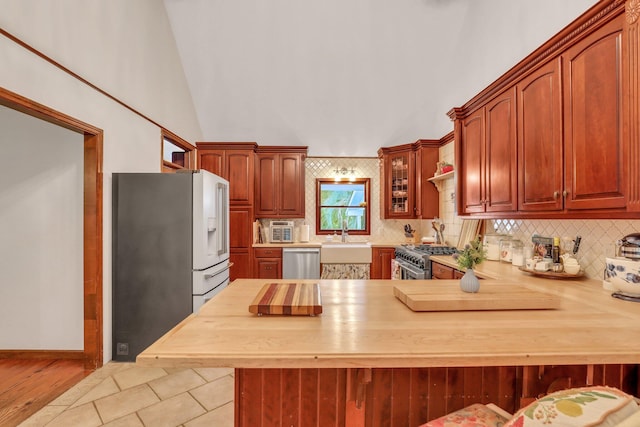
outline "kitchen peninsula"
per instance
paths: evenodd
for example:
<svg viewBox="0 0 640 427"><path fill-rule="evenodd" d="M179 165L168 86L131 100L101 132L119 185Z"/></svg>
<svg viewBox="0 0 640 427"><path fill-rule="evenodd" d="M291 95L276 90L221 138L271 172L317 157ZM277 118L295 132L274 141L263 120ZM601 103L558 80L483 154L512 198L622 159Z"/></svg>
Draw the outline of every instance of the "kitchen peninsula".
<svg viewBox="0 0 640 427"><path fill-rule="evenodd" d="M489 278L481 281L506 287L518 285L561 298L561 309L440 312L413 312L394 296L394 284L410 282L375 280L319 280L321 298L323 310L320 316L259 316L249 313L248 307L266 281L259 279L237 280L203 307L199 314L188 318L138 356L137 363L143 366L174 367L236 367L236 426L271 425L350 425L415 425L475 402L494 402L508 411L514 411L525 401L558 386L591 383L615 386L637 395L637 365L640 361L640 330L632 326L640 322L638 304L613 299L597 280L552 280L529 276L516 270L498 280ZM414 281L415 286L458 286L458 280L445 281ZM497 269L506 268L495 262Z"/></svg>

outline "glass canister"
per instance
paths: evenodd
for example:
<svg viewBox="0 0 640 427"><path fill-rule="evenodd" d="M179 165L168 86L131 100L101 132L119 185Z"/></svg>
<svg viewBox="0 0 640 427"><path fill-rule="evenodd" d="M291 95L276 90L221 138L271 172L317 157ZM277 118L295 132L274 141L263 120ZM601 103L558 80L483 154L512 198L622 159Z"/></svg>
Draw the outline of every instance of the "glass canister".
<svg viewBox="0 0 640 427"><path fill-rule="evenodd" d="M525 258L524 244L519 240L511 240L511 247L512 259L511 261L514 266L524 266L526 257Z"/></svg>
<svg viewBox="0 0 640 427"><path fill-rule="evenodd" d="M503 234L489 233L484 235L483 242L483 246L486 251L487 256L487 260L498 261L500 260L500 250L499 245L501 239L507 236Z"/></svg>
<svg viewBox="0 0 640 427"><path fill-rule="evenodd" d="M510 238L503 238L502 240L501 238L499 245L500 261L503 262L511 263L512 259L512 251L511 247L512 239Z"/></svg>

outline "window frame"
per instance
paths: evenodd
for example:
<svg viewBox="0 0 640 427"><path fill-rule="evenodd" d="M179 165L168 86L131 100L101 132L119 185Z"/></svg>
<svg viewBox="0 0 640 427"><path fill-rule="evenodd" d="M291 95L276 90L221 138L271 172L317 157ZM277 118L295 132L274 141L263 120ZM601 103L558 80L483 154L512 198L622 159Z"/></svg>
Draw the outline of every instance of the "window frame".
<svg viewBox="0 0 640 427"><path fill-rule="evenodd" d="M169 173L182 169L196 169L196 147L173 133L163 128L161 130L161 168L162 172ZM184 165L164 160L164 142L167 141L179 148L184 150Z"/></svg>
<svg viewBox="0 0 640 427"><path fill-rule="evenodd" d="M371 225L371 211L370 186L371 178L350 178L346 180L345 179L323 178L316 178L316 235L329 235L335 232L339 233L342 229L321 230L321 209L335 206L321 206L321 186L324 184L364 184L365 200L366 205L364 206L366 223L364 230L348 230L350 235L370 235Z"/></svg>

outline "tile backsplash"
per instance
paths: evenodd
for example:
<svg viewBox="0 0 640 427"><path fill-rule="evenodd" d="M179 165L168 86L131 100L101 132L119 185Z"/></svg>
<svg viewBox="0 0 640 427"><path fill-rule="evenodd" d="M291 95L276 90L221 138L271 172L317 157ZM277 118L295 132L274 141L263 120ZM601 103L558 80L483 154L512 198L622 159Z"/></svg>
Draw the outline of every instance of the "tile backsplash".
<svg viewBox="0 0 640 427"><path fill-rule="evenodd" d="M560 236L563 250L570 251L573 247L573 241L577 235L581 236L580 248L576 256L586 274L589 278L602 279L605 261L605 257L614 255L615 249L615 242L628 234L640 231L640 220L522 220L502 219L489 221L485 225L487 230L495 230L495 232L509 234L525 243L530 242L532 235L536 234L547 237ZM444 190L440 194L440 210L442 218L448 229L457 231L458 236L462 220L455 215L456 210L454 198L455 190L455 180L451 179L445 183ZM440 148L440 158L454 164L454 155L453 142ZM452 236L453 241L457 242L457 235Z"/></svg>
<svg viewBox="0 0 640 427"><path fill-rule="evenodd" d="M561 236L562 248L570 251L573 246L573 241L577 235L581 236L581 244L577 257L586 275L594 279L601 279L606 256L613 256L615 247L615 241L633 232L640 232L640 220L515 220L502 219L486 221L485 229L508 234L526 243L531 241L532 234L551 237ZM431 219L419 220L384 220L380 218L380 167L378 158L334 158L308 157L305 162L305 193L306 219L295 219L296 228L305 222L310 225L310 241L323 241L325 236L315 234L316 178L335 178L335 169L354 169L354 177L371 178L371 236L350 236L351 241L363 241L367 240L395 244L404 241L403 226L408 223L417 231L417 236L432 236ZM457 245L463 220L457 216L455 202L456 180L455 174L450 178L441 181L440 203L440 219L445 225L444 237L447 243L453 246ZM440 160L455 164L453 142L440 147ZM264 219L263 224L268 224L268 220ZM434 185L425 181L425 185Z"/></svg>

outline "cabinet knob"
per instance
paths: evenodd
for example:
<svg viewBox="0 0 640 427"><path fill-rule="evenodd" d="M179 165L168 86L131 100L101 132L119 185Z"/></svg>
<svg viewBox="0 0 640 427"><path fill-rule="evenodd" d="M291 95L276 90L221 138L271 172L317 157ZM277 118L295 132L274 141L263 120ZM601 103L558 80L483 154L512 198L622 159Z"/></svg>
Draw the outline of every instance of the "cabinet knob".
<svg viewBox="0 0 640 427"><path fill-rule="evenodd" d="M559 195L559 192L558 191L554 191L553 196L554 199L558 199Z"/></svg>
<svg viewBox="0 0 640 427"><path fill-rule="evenodd" d="M568 194L568 191L564 190L562 194L564 195L562 196L566 198Z"/></svg>

